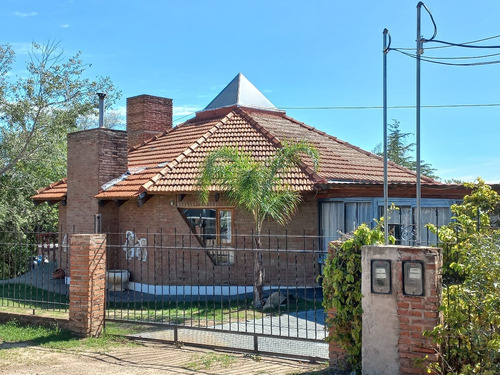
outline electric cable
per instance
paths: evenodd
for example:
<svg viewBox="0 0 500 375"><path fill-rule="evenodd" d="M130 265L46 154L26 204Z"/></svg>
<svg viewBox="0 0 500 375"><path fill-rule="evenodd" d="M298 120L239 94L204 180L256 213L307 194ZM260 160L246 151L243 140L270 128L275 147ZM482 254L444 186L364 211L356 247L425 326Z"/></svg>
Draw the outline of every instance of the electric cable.
<svg viewBox="0 0 500 375"><path fill-rule="evenodd" d="M420 56L420 60L431 63L436 64L451 66L472 66L489 65L496 64L500 63L500 60L482 62L470 63L451 63L436 61L424 58L425 57ZM416 58L418 57L414 54L412 54L396 49L391 49L409 57L417 59Z"/></svg>
<svg viewBox="0 0 500 375"><path fill-rule="evenodd" d="M486 46L480 46L468 44L458 43L454 43L445 41L437 40L433 39L435 40L430 39L432 40L423 40L426 42L432 42L444 44L451 46L468 48L483 49L496 49L500 48L500 45Z"/></svg>
<svg viewBox="0 0 500 375"><path fill-rule="evenodd" d="M500 34L484 38L466 42L461 43L457 43L457 44L462 45L467 45L476 43L493 39L498 38L500 38ZM450 48L455 46L451 45L446 45L444 46L426 47L425 50L435 49ZM406 50L415 50L415 47L411 48L407 47L396 47L393 49ZM424 42L426 41L425 39Z"/></svg>
<svg viewBox="0 0 500 375"><path fill-rule="evenodd" d="M422 5L427 12L433 24L434 30L433 36L429 39L426 39L422 38L422 41L433 41L437 34L437 26L431 13L427 6L422 2L420 4Z"/></svg>
<svg viewBox="0 0 500 375"><path fill-rule="evenodd" d="M471 56L451 57L445 57L429 56L425 56L426 59L447 60L458 60L477 59L491 57L500 55L500 53L495 53L493 54L484 55L476 56Z"/></svg>
<svg viewBox="0 0 500 375"><path fill-rule="evenodd" d="M279 109L284 110L361 110L382 109L384 106L324 106L322 107L279 107ZM459 104L437 105L421 105L422 108L460 108L483 107L500 107L500 103L489 103L487 104ZM404 105L398 106L388 106L387 109L414 109L416 106Z"/></svg>

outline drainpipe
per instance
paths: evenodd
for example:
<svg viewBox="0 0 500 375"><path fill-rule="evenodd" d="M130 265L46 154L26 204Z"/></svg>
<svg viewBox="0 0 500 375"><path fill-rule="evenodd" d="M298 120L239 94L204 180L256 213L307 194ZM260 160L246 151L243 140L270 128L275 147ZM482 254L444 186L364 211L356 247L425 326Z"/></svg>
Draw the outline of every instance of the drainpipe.
<svg viewBox="0 0 500 375"><path fill-rule="evenodd" d="M105 93L97 93L97 94L99 98L99 128L104 128L104 99L106 95Z"/></svg>

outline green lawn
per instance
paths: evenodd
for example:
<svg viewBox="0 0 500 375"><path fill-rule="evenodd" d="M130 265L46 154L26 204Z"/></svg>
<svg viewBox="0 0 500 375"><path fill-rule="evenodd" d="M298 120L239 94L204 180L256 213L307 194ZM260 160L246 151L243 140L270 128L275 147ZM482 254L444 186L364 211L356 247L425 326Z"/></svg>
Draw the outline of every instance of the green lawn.
<svg viewBox="0 0 500 375"><path fill-rule="evenodd" d="M57 310L67 310L69 302L68 296L59 293L51 292L25 284L0 284L0 307L14 307L30 309Z"/></svg>
<svg viewBox="0 0 500 375"><path fill-rule="evenodd" d="M290 312L304 311L323 308L320 301L308 301L301 299L290 301L288 305L263 312L252 308L251 298L243 298L235 300L200 300L188 302L170 301L155 301L115 302L111 299L107 305L107 317L111 319L128 320L159 323L184 324L190 326L204 326L234 322L244 322L248 320L260 319L267 315L277 316ZM0 310L5 310L11 308L67 312L69 301L67 296L27 285L21 284L2 284L0 288Z"/></svg>
<svg viewBox="0 0 500 375"><path fill-rule="evenodd" d="M17 343L22 344L22 343L34 346L40 346L55 349L79 349L84 350L88 349L99 350L103 350L122 345L129 344L129 342L119 337L114 336L110 334L104 334L99 338L92 338L80 339L75 337L68 330L63 330L56 326L49 328L37 326L24 326L15 321L11 321L4 324L0 324L0 344L5 343L13 344ZM114 334L121 334L116 328Z"/></svg>
<svg viewBox="0 0 500 375"><path fill-rule="evenodd" d="M202 326L234 322L244 322L248 320L260 319L267 315L278 316L288 312L304 311L322 308L321 301L307 301L302 299L295 301L287 306L283 306L272 310L264 311L256 310L251 307L252 299L239 299L241 300L223 301L199 301L185 302L167 301L145 302L128 302L116 303L110 302L107 311L107 317L111 319L128 320L159 323L182 324L190 326Z"/></svg>

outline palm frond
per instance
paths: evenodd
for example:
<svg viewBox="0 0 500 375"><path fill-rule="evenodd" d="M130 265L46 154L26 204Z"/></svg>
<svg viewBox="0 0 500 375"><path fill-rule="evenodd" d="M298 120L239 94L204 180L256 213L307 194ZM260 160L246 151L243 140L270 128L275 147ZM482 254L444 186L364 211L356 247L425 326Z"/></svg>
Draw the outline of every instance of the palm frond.
<svg viewBox="0 0 500 375"><path fill-rule="evenodd" d="M282 225L289 221L296 209L300 200L300 194L283 184L281 177L293 168L301 164L301 156L307 156L312 160L314 168L317 168L319 158L317 150L306 142L283 142L282 147L277 150L275 154L264 162L258 162L249 154L235 147L225 146L209 154L202 166L202 172L198 181L200 202L205 205L208 201L210 189L216 187L222 190L231 203L244 208L252 214L256 225L259 229L264 219L271 219Z"/></svg>

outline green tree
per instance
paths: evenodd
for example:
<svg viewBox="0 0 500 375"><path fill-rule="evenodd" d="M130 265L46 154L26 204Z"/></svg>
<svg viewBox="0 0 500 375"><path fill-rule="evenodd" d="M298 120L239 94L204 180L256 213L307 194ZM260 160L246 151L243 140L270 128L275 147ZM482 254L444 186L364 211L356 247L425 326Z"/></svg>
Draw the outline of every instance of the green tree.
<svg viewBox="0 0 500 375"><path fill-rule="evenodd" d="M120 93L116 90L108 77L98 77L95 81L85 77L86 70L91 66L83 62L80 53L66 59L63 51L57 43L49 42L45 44L33 43L29 59L26 64L26 74L15 78L10 72L15 56L11 47L7 45L0 45L0 177L10 171L22 160L42 160L53 154L52 149L59 149L58 144L68 131L77 130L77 120L96 111L96 92L101 91L107 93L107 102L109 106L120 97Z"/></svg>
<svg viewBox="0 0 500 375"><path fill-rule="evenodd" d="M0 45L0 243L10 243L31 242L28 232L43 231L57 231L57 207L45 205L35 206L29 198L36 190L62 178L66 175L66 136L68 132L79 130L79 120L97 112L97 103L96 92L106 92L108 107L121 96L108 77L102 77L92 80L85 76L90 65L83 62L79 53L71 57L67 57L57 43L49 42L44 45L34 43L26 65L26 71L17 76L12 73L12 64L15 58L14 50L8 45ZM21 265L26 262L21 250L15 252L8 246L1 249L1 261L8 265ZM11 268L5 275L14 276L20 271ZM20 260L12 260L16 255Z"/></svg>
<svg viewBox="0 0 500 375"><path fill-rule="evenodd" d="M392 124L388 124L388 128L387 155L389 160L399 165L407 168L416 172L416 162L412 154L416 143L409 143L409 138L414 134L408 132L406 133L401 131L399 127L400 126L400 122L394 119ZM432 165L421 160L421 173L426 176L436 179L438 178L435 174L436 169L431 166ZM381 144L378 144L372 152L380 156L383 156L383 150Z"/></svg>
<svg viewBox="0 0 500 375"><path fill-rule="evenodd" d="M498 215L500 208L500 196L479 178L476 183L463 184L472 190L470 195L464 197L463 203L452 206L453 222L438 229L430 225L431 230L438 233L444 257L443 278L444 289L441 310L443 314L443 323L438 325L429 333L442 348L442 362L433 364L433 369L442 374L500 374L500 231L490 226L490 217Z"/></svg>
<svg viewBox="0 0 500 375"><path fill-rule="evenodd" d="M202 166L202 173L198 182L200 189L200 201L205 205L208 201L210 191L215 189L222 190L230 203L243 208L253 216L255 226L254 287L253 306L261 309L263 301L263 260L261 236L262 227L265 220L271 219L282 225L289 221L301 199L300 193L292 189L283 183L281 176L294 167L300 165L300 155L306 155L311 158L315 169L317 168L319 156L317 150L305 142L283 142L283 146L276 151L274 155L263 161L257 160L247 153L236 147L222 147L209 154Z"/></svg>

